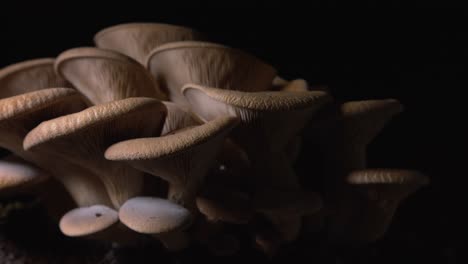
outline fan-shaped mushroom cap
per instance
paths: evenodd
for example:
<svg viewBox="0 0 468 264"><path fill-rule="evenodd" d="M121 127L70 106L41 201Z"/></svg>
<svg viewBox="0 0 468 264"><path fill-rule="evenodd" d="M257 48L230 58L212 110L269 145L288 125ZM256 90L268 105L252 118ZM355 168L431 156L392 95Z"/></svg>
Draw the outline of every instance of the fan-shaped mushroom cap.
<svg viewBox="0 0 468 264"><path fill-rule="evenodd" d="M61 53L58 57L55 63L55 69L71 83L94 104L100 104L132 97L150 97L164 99L164 95L160 91L155 81L145 68L132 59L123 55L113 51L94 48L74 48Z"/></svg>
<svg viewBox="0 0 468 264"><path fill-rule="evenodd" d="M266 147L275 152L283 150L285 145L293 138L304 125L314 111L329 101L330 97L325 92L246 92L226 90L201 86L193 84L189 84L184 86L182 90L184 95L190 103L193 110L204 120L210 120L218 116L228 115L231 116L238 116L241 120L241 125L233 133L233 138L250 154L258 148L261 140L266 142L260 147Z"/></svg>
<svg viewBox="0 0 468 264"><path fill-rule="evenodd" d="M3 99L0 100L0 146L4 147L15 153L22 151L22 141L27 132L43 121L49 119L62 115L78 111L85 107L80 95L72 89L64 88L51 88L32 92Z"/></svg>
<svg viewBox="0 0 468 264"><path fill-rule="evenodd" d="M369 199L382 201L387 200L402 200L422 186L429 184L429 179L420 172L408 170L388 169L366 169L364 170L354 171L347 176L347 183L357 188L362 192L364 192L368 195Z"/></svg>
<svg viewBox="0 0 468 264"><path fill-rule="evenodd" d="M41 59L30 60L10 65L4 68L0 69L0 98L4 98L17 95L24 93L47 88L58 87L63 87L67 85L66 81L55 73L53 68L54 62L54 58L45 58Z"/></svg>
<svg viewBox="0 0 468 264"><path fill-rule="evenodd" d="M312 141L316 146L327 167L327 170L332 177L327 178L334 183L338 181L342 183L347 174L354 170L358 170L366 168L366 147L378 134L389 121L392 117L403 110L402 106L396 99L384 99L382 100L371 100L348 102L341 105L333 105L328 109L318 114L315 119L309 123L304 134L304 139Z"/></svg>
<svg viewBox="0 0 468 264"><path fill-rule="evenodd" d="M77 208L70 211L63 216L60 221L59 225L60 229L65 235L73 237L86 236L100 232L105 230L117 223L119 220L119 216L117 211L106 206L100 205L92 205L94 206L87 207Z"/></svg>
<svg viewBox="0 0 468 264"><path fill-rule="evenodd" d="M163 44L170 42L202 39L201 34L192 29L180 26L155 23L127 23L109 27L102 30L97 33L94 38L94 41L98 47L117 51L135 59L142 64L145 65L147 55L155 48Z"/></svg>
<svg viewBox="0 0 468 264"><path fill-rule="evenodd" d="M43 181L47 179L50 175L46 172L32 164L14 156L10 156L0 161L0 191L3 192L10 189L15 189L38 183Z"/></svg>
<svg viewBox="0 0 468 264"><path fill-rule="evenodd" d="M105 150L111 145L117 142L138 137L147 137L159 134L162 128L166 110L165 106L159 101L148 98L130 98L88 108L80 112L64 116L44 122L29 132L25 138L23 145L26 150L40 150L62 156L65 160L87 169L99 177L104 183L113 203L117 208L127 199L136 195L141 191L143 173L132 168L123 163L107 161L104 157ZM147 121L148 116L152 118L151 122Z"/></svg>
<svg viewBox="0 0 468 264"><path fill-rule="evenodd" d="M162 45L151 52L148 57L147 64L148 68L151 73L158 81L162 88L168 90L170 100L178 104L188 106L188 103L181 93L183 85L190 83L230 90L257 91L268 90L276 73L275 69L259 60L238 50L217 44L204 42L186 41L184 42L175 42Z"/></svg>
<svg viewBox="0 0 468 264"><path fill-rule="evenodd" d="M390 119L397 114L403 111L403 107L400 102L394 99L386 99L382 100L374 100L356 101L344 103L341 107L341 112L343 117L346 134L348 139L353 139L352 144L360 144L365 145L372 141Z"/></svg>
<svg viewBox="0 0 468 264"><path fill-rule="evenodd" d="M334 217L330 223L331 230L330 234L333 240L343 242L369 242L377 240L384 235L390 224L394 214L402 200L421 187L429 183L429 179L419 172L407 170L385 169L366 169L351 172L346 179L349 186L348 194L344 198L348 210L341 209L340 215Z"/></svg>
<svg viewBox="0 0 468 264"><path fill-rule="evenodd" d="M154 234L167 233L175 231L180 231L188 227L192 220L190 212L186 209L174 203L167 200L153 197L135 197L125 202L119 210L119 215L120 221L126 225L131 229L140 233L149 234Z"/></svg>
<svg viewBox="0 0 468 264"><path fill-rule="evenodd" d="M104 156L110 160L127 161L133 166L141 170L162 178L171 183L170 194L171 200L179 202L183 204L190 202L194 202L195 197L195 193L201 183L226 135L238 122L238 119L233 117L222 117L199 126L192 127L177 133L168 135L162 137L146 138L141 138L124 141L115 144L108 148Z"/></svg>

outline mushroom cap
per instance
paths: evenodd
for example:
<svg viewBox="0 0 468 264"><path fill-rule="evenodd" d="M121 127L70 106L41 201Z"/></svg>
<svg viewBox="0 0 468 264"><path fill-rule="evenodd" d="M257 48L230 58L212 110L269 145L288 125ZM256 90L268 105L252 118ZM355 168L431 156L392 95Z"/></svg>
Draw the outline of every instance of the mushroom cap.
<svg viewBox="0 0 468 264"><path fill-rule="evenodd" d="M34 184L45 180L51 176L41 169L17 157L13 156L10 156L0 161L0 190L10 189L20 187L25 185Z"/></svg>
<svg viewBox="0 0 468 264"><path fill-rule="evenodd" d="M14 96L0 100L0 126L3 121L8 121L12 119L27 115L31 113L60 103L68 99L74 99L79 101L80 95L75 90L68 88L48 88L50 89L45 89Z"/></svg>
<svg viewBox="0 0 468 264"><path fill-rule="evenodd" d="M346 179L347 183L359 189L369 195L369 198L373 200L390 200L394 199L399 200L403 199L422 186L429 184L429 178L418 171L395 169L365 169L351 172Z"/></svg>
<svg viewBox="0 0 468 264"><path fill-rule="evenodd" d="M190 225L192 218L190 212L183 207L164 199L152 197L135 197L125 202L119 210L119 217L121 222L131 229L140 233L149 234L156 234L182 230Z"/></svg>
<svg viewBox="0 0 468 264"><path fill-rule="evenodd" d="M248 197L243 196L239 193L230 192L226 193L219 192L214 195L202 195L197 197L196 201L197 207L202 214L206 216L210 220L215 221L219 221L237 224L241 224L246 223L253 217L253 209L249 200Z"/></svg>
<svg viewBox="0 0 468 264"><path fill-rule="evenodd" d="M272 81L276 74L276 70L269 65L250 55L236 49L213 43L193 41L184 41L180 42L174 42L165 44L155 49L148 55L146 64L148 69L155 78L158 79L161 86L167 89L170 99L178 104L188 106L187 102L181 93L181 89L185 84L190 83L212 87L231 90L255 91L268 90L272 86Z"/></svg>
<svg viewBox="0 0 468 264"><path fill-rule="evenodd" d="M392 117L403 111L403 106L398 100L392 99L384 99L382 100L372 100L345 102L341 107L341 114L343 118L345 134L346 138L349 139L349 144L365 145L372 141Z"/></svg>
<svg viewBox="0 0 468 264"><path fill-rule="evenodd" d="M285 146L292 138L298 134L313 113L319 108L331 100L327 93L319 91L301 92L280 92L276 91L260 92L245 92L219 89L192 84L188 84L183 87L182 92L192 106L192 110L205 120L211 120L216 117L225 115L238 116L241 120L241 124L232 134L234 140L251 155L256 156L251 153L259 148L266 147L274 152L283 150ZM258 146L263 142L264 146Z"/></svg>
<svg viewBox="0 0 468 264"><path fill-rule="evenodd" d="M37 59L25 61L10 65L1 69L0 70L0 98L4 98L25 93L27 92L54 87L62 87L67 86L67 82L65 80L55 73L53 65L54 65L54 58L43 58L41 59Z"/></svg>
<svg viewBox="0 0 468 264"><path fill-rule="evenodd" d="M94 104L100 104L132 97L141 97L166 98L159 89L154 79L146 70L144 67L129 57L113 51L87 47L81 47L68 50L60 54L55 63L55 68L57 72L69 81Z"/></svg>
<svg viewBox="0 0 468 264"><path fill-rule="evenodd" d="M56 118L42 123L28 133L24 140L24 149L28 150L50 142L65 138L78 137L86 133L98 133L94 131L102 130L102 137L93 137L99 141L117 141L120 139L111 137L113 128L116 135L122 132L123 136L129 136L124 128L141 125L148 116L152 117L154 121L147 125L146 132L142 127L141 135L158 133L162 127L162 121L165 115L165 106L160 102L150 98L130 98L122 100L116 101L101 105L90 107L80 112ZM96 145L106 148L113 143L103 142L102 144L96 143ZM116 125L122 123L123 128Z"/></svg>
<svg viewBox="0 0 468 264"><path fill-rule="evenodd" d="M199 126L193 127L174 134L170 134L162 137L146 138L139 138L125 141L114 144L106 150L105 157L110 160L148 160L167 157L182 152L187 152L196 147L205 143L211 139L230 130L238 123L238 119L234 117L222 117Z"/></svg>
<svg viewBox="0 0 468 264"><path fill-rule="evenodd" d="M106 229L115 224L119 221L119 216L117 211L106 206L100 205L94 205L89 207L76 208L68 212L60 219L59 226L61 231L66 235L72 237L85 236L100 232Z"/></svg>
<svg viewBox="0 0 468 264"><path fill-rule="evenodd" d="M169 42L201 39L201 34L192 29L180 26L157 23L125 23L106 28L98 32L94 37L94 41L99 48L114 50L133 58L142 64L145 63L147 55L155 48L161 45Z"/></svg>

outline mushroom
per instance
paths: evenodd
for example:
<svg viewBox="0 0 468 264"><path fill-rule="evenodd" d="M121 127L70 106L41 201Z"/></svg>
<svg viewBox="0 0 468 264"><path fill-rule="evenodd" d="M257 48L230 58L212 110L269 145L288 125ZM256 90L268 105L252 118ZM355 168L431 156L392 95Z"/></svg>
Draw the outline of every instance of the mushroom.
<svg viewBox="0 0 468 264"><path fill-rule="evenodd" d="M156 23L128 23L112 26L104 29L98 32L94 37L94 41L99 48L114 50L133 58L140 63L144 65L145 64L147 55L155 48L163 44L170 42L192 40L198 40L202 39L201 34L192 29L180 26Z"/></svg>
<svg viewBox="0 0 468 264"><path fill-rule="evenodd" d="M86 48L84 47L71 49L64 52L59 55L55 63L55 67L56 71L71 83L94 104L100 104L132 97L148 97L164 99L165 97L156 84L154 78L148 73L144 67L132 59L126 56L110 50L106 50L95 48Z"/></svg>
<svg viewBox="0 0 468 264"><path fill-rule="evenodd" d="M140 233L152 235L159 239L169 251L177 251L187 247L189 242L187 236L183 231L191 224L192 220L191 214L187 209L167 200L154 197L134 197L123 204L119 211L119 220L131 229Z"/></svg>
<svg viewBox="0 0 468 264"><path fill-rule="evenodd" d="M110 160L119 161L125 161L134 167L138 169L162 178L170 183L169 195L169 199L190 209L194 209L196 195L210 166L212 163L226 135L238 122L237 118L231 117L221 117L212 121L199 126L190 127L168 135L160 137L146 138L140 138L119 142L109 147L105 153L105 157Z"/></svg>
<svg viewBox="0 0 468 264"><path fill-rule="evenodd" d="M191 41L183 41L164 44L155 49L148 55L146 64L148 69L158 82L161 88L168 91L170 100L182 106L190 106L180 91L183 85L190 83L231 90L254 91L268 90L276 73L275 69L250 55L235 49L214 43Z"/></svg>
<svg viewBox="0 0 468 264"><path fill-rule="evenodd" d="M301 188L287 158L284 157L284 149L288 142L296 136L314 112L329 101L330 97L326 93L317 91L305 92L245 92L219 89L192 84L188 84L183 87L182 91L194 112L198 114L203 120L211 120L218 116L227 115L236 116L241 119L241 123L231 134L231 138L246 151L252 166L250 175L255 176L252 183L253 190L270 189L283 189L292 192L300 192ZM298 221L291 219L291 223L297 223ZM277 228L284 228L284 226L277 226Z"/></svg>
<svg viewBox="0 0 468 264"><path fill-rule="evenodd" d="M324 188L326 189L325 203L329 210L328 215L324 216L332 223L338 223L328 225L329 233L342 233L345 226L341 224L341 220L349 218L353 214L352 209L348 203L350 188L346 182L346 178L348 174L355 170L361 170L366 168L366 147L377 135L391 118L403 109L402 105L395 99L384 99L382 100L371 100L347 102L339 106L335 105L329 108L310 123L305 134L305 139L311 141L320 153L322 160L321 165L325 167L327 174ZM315 224L317 219L311 217L311 225Z"/></svg>
<svg viewBox="0 0 468 264"><path fill-rule="evenodd" d="M87 170L78 168L72 164L63 160L60 156L36 154L23 150L23 140L27 133L43 121L81 110L85 107L82 97L72 89L66 88L49 88L6 98L0 100L0 146L9 150L20 157L37 165L48 172L62 183L73 198L80 205L85 205L97 203L101 203L106 204L108 200L107 196L103 190L102 183L90 177Z"/></svg>
<svg viewBox="0 0 468 264"><path fill-rule="evenodd" d="M139 195L142 189L143 173L121 162L112 162L104 159L104 152L109 146L117 142L138 137L147 137L159 134L162 128L166 110L163 104L155 99L147 98L130 98L91 107L77 113L63 116L43 122L28 133L24 140L24 149L33 152L37 151L60 156L65 160L96 175L103 183L115 208L119 208L127 199ZM146 121L151 116L151 122Z"/></svg>
<svg viewBox="0 0 468 264"><path fill-rule="evenodd" d="M350 171L366 168L366 147L378 134L389 121L394 116L403 110L402 106L396 99L384 99L382 100L371 100L347 102L331 110L333 112L323 115L321 120L313 120L308 127L307 140L311 141L318 146L324 159L329 160L329 173L335 175L332 179L341 181Z"/></svg>
<svg viewBox="0 0 468 264"><path fill-rule="evenodd" d="M345 202L348 206L349 210L341 213L339 217L334 217L331 223L332 227L330 237L333 241L348 242L371 242L380 238L385 234L398 207L402 201L421 187L429 183L429 179L418 171L391 169L365 169L351 172L346 179L347 184L349 184L349 189Z"/></svg>
<svg viewBox="0 0 468 264"><path fill-rule="evenodd" d="M26 189L31 186L38 184L48 179L50 175L48 173L32 164L23 160L15 156L11 155L1 160L0 161L0 192L3 194L13 191L19 192L22 189Z"/></svg>
<svg viewBox="0 0 468 264"><path fill-rule="evenodd" d="M83 207L74 209L65 214L61 219L59 225L61 231L66 235L72 237L76 237L93 235L103 231L118 223L119 219L118 212L113 209L106 206L100 205L95 205L88 207Z"/></svg>

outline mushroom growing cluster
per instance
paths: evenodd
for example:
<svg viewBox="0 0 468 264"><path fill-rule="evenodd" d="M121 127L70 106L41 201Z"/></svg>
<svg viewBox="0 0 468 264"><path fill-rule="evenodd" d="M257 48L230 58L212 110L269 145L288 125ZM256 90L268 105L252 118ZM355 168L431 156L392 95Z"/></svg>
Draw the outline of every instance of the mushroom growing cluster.
<svg viewBox="0 0 468 264"><path fill-rule="evenodd" d="M203 35L193 29L163 24L131 23L106 28L95 35L95 47L83 47L67 50L53 58L31 60L8 66L0 70L0 147L12 153L0 161L0 195L5 196L25 192L50 197L43 202L54 213L60 229L67 236L130 244L143 238L159 241L170 251L181 250L194 243L206 246L216 254L232 254L238 249L240 236L249 235L253 245L270 256L283 245L294 241L307 230L321 231L333 243L365 243L375 241L384 235L400 203L409 195L428 182L428 178L417 171L389 169L374 169L366 167L366 147L392 117L403 110L401 104L395 99L357 101L341 103L334 101L326 88L310 86L302 79L288 81L281 78L272 66L253 56L237 49L207 41ZM293 166L300 153L302 145L312 146L321 159L320 165L311 159L310 170L299 177Z"/></svg>

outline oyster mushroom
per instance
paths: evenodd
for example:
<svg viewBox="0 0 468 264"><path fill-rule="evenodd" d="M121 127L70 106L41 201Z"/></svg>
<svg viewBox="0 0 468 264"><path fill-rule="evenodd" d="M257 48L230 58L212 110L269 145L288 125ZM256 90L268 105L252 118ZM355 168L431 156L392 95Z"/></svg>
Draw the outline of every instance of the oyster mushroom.
<svg viewBox="0 0 468 264"><path fill-rule="evenodd" d="M180 26L157 23L128 23L112 26L104 29L95 34L94 41L99 48L114 50L133 58L140 63L145 65L147 55L155 48L163 44L170 42L192 40L198 40L202 39L201 34L192 29Z"/></svg>
<svg viewBox="0 0 468 264"><path fill-rule="evenodd" d="M190 127L166 136L149 138L140 138L119 142L109 147L105 153L105 157L110 160L119 161L125 161L134 167L151 174L162 178L170 183L168 199L191 209L195 209L195 201L196 195L210 166L214 160L217 153L226 135L238 122L237 118L231 117L222 117L198 126Z"/></svg>
<svg viewBox="0 0 468 264"><path fill-rule="evenodd" d="M104 159L104 152L108 147L117 142L138 137L147 137L159 134L162 128L166 110L163 104L156 100L148 98L130 98L88 108L80 112L45 121L28 133L24 140L24 150L39 151L60 156L67 161L90 171L100 179L104 184L114 207L118 208L128 199L141 193L143 181L143 173L121 162L114 162ZM147 121L147 117L152 117L152 122Z"/></svg>
<svg viewBox="0 0 468 264"><path fill-rule="evenodd" d="M113 51L94 48L74 48L61 53L58 57L55 63L55 67L56 71L76 87L93 104L100 104L132 97L148 97L164 99L165 97L156 84L154 78L148 73L144 67L129 57Z"/></svg>
<svg viewBox="0 0 468 264"><path fill-rule="evenodd" d="M268 90L276 73L275 69L250 55L235 49L214 43L191 41L185 41L181 42L175 42L162 45L155 49L148 55L146 64L148 69L158 82L161 88L168 91L170 100L182 106L190 106L180 91L183 85L190 83L231 90L254 91Z"/></svg>
<svg viewBox="0 0 468 264"><path fill-rule="evenodd" d="M23 149L23 140L27 133L43 121L48 120L66 114L73 113L85 108L82 98L77 92L72 89L66 88L49 88L6 98L0 100L0 146L9 150L24 159L37 165L48 172L62 183L73 198L80 205L84 205L98 203L102 203L106 204L108 200L101 183L89 176L89 172L79 168L57 156L32 153Z"/></svg>
<svg viewBox="0 0 468 264"><path fill-rule="evenodd" d="M307 139L317 145L324 158L330 164L329 168L331 173L335 175L334 179L342 180L350 171L366 168L366 147L392 118L403 110L402 106L396 99L384 99L382 100L371 100L347 102L338 107L333 113L323 116L321 120L313 120L308 127Z"/></svg>
<svg viewBox="0 0 468 264"><path fill-rule="evenodd" d="M188 246L188 238L183 231L191 224L192 220L191 214L187 209L167 200L153 197L135 197L125 202L119 210L119 217L121 222L131 229L140 233L152 235L159 239L164 245L168 249L172 251L178 251Z"/></svg>
<svg viewBox="0 0 468 264"><path fill-rule="evenodd" d="M326 93L317 91L311 92L276 92L272 91L264 92L245 92L219 89L192 84L188 84L183 87L182 91L194 112L198 114L203 120L211 120L216 117L225 115L236 116L242 120L240 124L231 134L231 138L246 151L252 166L251 175L255 175L252 184L253 190L271 189L281 189L293 192L301 192L301 188L288 160L284 156L285 147L299 132L315 111L328 102L330 98ZM283 224L277 228L286 228ZM290 219L297 225L297 220ZM276 194L272 193L268 195L274 196Z"/></svg>
<svg viewBox="0 0 468 264"><path fill-rule="evenodd" d="M118 223L119 219L118 212L113 209L106 206L100 205L95 205L88 207L83 207L74 209L65 214L61 219L59 225L60 229L65 235L73 237L87 236L101 232L105 230Z"/></svg>
<svg viewBox="0 0 468 264"><path fill-rule="evenodd" d="M346 203L352 211L347 211L333 218L332 227L330 237L333 241L350 242L372 242L382 237L388 228L396 211L403 200L423 186L429 184L429 179L418 171L391 169L365 169L351 172L346 179L349 189Z"/></svg>
<svg viewBox="0 0 468 264"><path fill-rule="evenodd" d="M1 160L0 161L0 191L2 194L7 193L11 191L19 191L20 189L24 189L42 182L48 179L50 176L48 173L32 164L23 160L18 157L11 155Z"/></svg>

